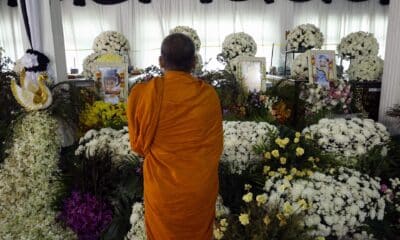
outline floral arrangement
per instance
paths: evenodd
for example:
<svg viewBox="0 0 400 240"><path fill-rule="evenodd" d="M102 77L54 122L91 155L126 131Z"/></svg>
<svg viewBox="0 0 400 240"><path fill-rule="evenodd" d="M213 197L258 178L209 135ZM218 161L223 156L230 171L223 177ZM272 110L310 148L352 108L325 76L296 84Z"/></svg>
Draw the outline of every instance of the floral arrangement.
<svg viewBox="0 0 400 240"><path fill-rule="evenodd" d="M314 114L319 112L325 109L326 110L330 111L336 108L339 113L347 113L349 109L351 102L352 98L351 89L351 85L347 82L340 79L330 83L330 87L326 88L318 84L310 83L303 85L299 97L301 99L306 102L306 113L310 114Z"/></svg>
<svg viewBox="0 0 400 240"><path fill-rule="evenodd" d="M358 32L350 33L342 39L340 43L337 48L338 52L342 57L349 58L355 58L369 56L377 56L379 49L379 45L376 39L373 34L361 31Z"/></svg>
<svg viewBox="0 0 400 240"><path fill-rule="evenodd" d="M53 208L53 202L62 186L59 177L58 165L60 145L60 140L57 134L57 122L45 111L39 112L32 112L19 119L13 128L12 143L11 148L7 150L8 157L5 159L0 168L0 200L1 204L0 211L0 236L9 239L75 239L74 234L71 232L62 228L56 221L57 212Z"/></svg>
<svg viewBox="0 0 400 240"><path fill-rule="evenodd" d="M118 53L122 55L126 55L129 54L130 48L129 42L128 41L124 35L118 32L114 31L105 31L98 35L95 39L93 45L93 50L97 53L104 53L113 52Z"/></svg>
<svg viewBox="0 0 400 240"><path fill-rule="evenodd" d="M291 76L297 79L308 79L309 75L308 64L308 54L306 53L301 53L295 58L292 64L291 71Z"/></svg>
<svg viewBox="0 0 400 240"><path fill-rule="evenodd" d="M288 47L290 49L295 49L297 50L302 48L307 49L318 48L319 50L322 46L324 39L323 35L320 30L319 28L312 24L302 24L290 31L287 37Z"/></svg>
<svg viewBox="0 0 400 240"><path fill-rule="evenodd" d="M242 56L246 56L253 57L256 55L257 49L257 45L252 36L243 32L238 32L240 33L233 33L227 36L224 40L222 46L222 51L221 55L224 59L228 63L237 57Z"/></svg>
<svg viewBox="0 0 400 240"><path fill-rule="evenodd" d="M74 191L69 198L65 199L64 206L62 211L58 218L59 220L64 222L67 226L75 232L79 238L84 240L99 239L102 233L110 223L112 219L112 211L109 204L99 199L95 196L88 193L83 194L79 192Z"/></svg>
<svg viewBox="0 0 400 240"><path fill-rule="evenodd" d="M75 152L75 155L80 156L84 156L87 158L96 157L94 156L104 155L107 153L111 153L113 158L117 162L117 160L129 155L136 155L131 150L128 131L127 127L122 128L124 129L118 130L109 128L105 128L98 130L91 130L86 133L79 141L79 145Z"/></svg>
<svg viewBox="0 0 400 240"><path fill-rule="evenodd" d="M368 219L375 219L382 220L384 216L385 206L385 201L379 192L380 186L379 179L373 179L354 170L340 167L337 171L332 169L332 175L327 175L320 172L315 172L306 179L298 179L293 181L277 176L272 177L266 180L264 189L269 197L266 206L273 206L280 205L282 208L293 209L304 207L306 215L304 219L304 225L313 230L308 231L313 236L331 236L344 237L349 233L353 232L364 223Z"/></svg>
<svg viewBox="0 0 400 240"><path fill-rule="evenodd" d="M196 52L198 52L199 51L201 46L201 42L199 37L197 33L194 29L187 26L176 26L176 27L170 30L170 34L175 33L181 33L186 35L191 38L195 46Z"/></svg>
<svg viewBox="0 0 400 240"><path fill-rule="evenodd" d="M380 57L370 55L372 56L365 56L359 57L351 61L349 68L347 72L349 75L350 80L363 81L367 81L380 80L381 77L383 73L383 70L384 62Z"/></svg>
<svg viewBox="0 0 400 240"><path fill-rule="evenodd" d="M386 144L390 136L385 126L371 119L365 119L353 118L349 120L339 118L337 119L325 119L327 118L319 120L318 124L311 125L303 130L303 134L310 138L315 140L324 151L348 158L353 156L356 157L365 154L370 150L376 146L380 146Z"/></svg>
<svg viewBox="0 0 400 240"><path fill-rule="evenodd" d="M223 121L224 135L224 150L221 159L221 164L228 164L230 169L232 173L241 174L241 172L247 168L252 161L260 160L259 156L253 152L254 145L259 145L269 141L267 137L270 132L275 132L277 131L276 127L265 122L247 122L227 121Z"/></svg>
<svg viewBox="0 0 400 240"><path fill-rule="evenodd" d="M87 78L91 78L95 75L92 73L96 72L96 62L102 55L101 53L97 52L96 52L89 55L84 59L83 64L83 75Z"/></svg>
<svg viewBox="0 0 400 240"><path fill-rule="evenodd" d="M126 108L126 104L124 103L113 104L102 101L95 101L92 105L88 104L81 114L80 117L80 124L83 130L93 129L108 128L108 127L116 129L121 129L122 127L127 125Z"/></svg>

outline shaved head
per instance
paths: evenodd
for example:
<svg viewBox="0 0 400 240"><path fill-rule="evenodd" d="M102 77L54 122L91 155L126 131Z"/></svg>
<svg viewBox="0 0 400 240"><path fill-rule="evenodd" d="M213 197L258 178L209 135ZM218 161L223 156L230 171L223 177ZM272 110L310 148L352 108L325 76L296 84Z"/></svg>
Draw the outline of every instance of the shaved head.
<svg viewBox="0 0 400 240"><path fill-rule="evenodd" d="M183 34L179 33L171 34L164 39L162 43L161 50L160 65L167 70L173 70L189 72L192 70L195 64L195 47L193 42L190 38Z"/></svg>

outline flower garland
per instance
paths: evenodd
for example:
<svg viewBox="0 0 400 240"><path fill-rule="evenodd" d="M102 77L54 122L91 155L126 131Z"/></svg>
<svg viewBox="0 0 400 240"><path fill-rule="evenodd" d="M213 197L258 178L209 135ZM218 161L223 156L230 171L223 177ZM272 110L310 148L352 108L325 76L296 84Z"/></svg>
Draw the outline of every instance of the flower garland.
<svg viewBox="0 0 400 240"><path fill-rule="evenodd" d="M228 63L237 57L242 56L246 56L253 57L256 55L257 49L257 45L252 36L243 32L238 32L240 33L233 33L227 36L224 40L222 46L222 55L223 57Z"/></svg>
<svg viewBox="0 0 400 240"><path fill-rule="evenodd" d="M340 112L347 113L352 99L351 89L351 85L347 82L341 79L330 83L330 87L326 88L318 84L310 83L303 85L301 92L299 97L306 102L306 112L310 114L314 114L324 109L331 110L340 105Z"/></svg>
<svg viewBox="0 0 400 240"><path fill-rule="evenodd" d="M376 146L384 145L388 141L390 136L385 126L380 123L376 122L371 119L365 119L353 118L349 120L343 119L325 119L320 120L317 124L312 125L304 129L303 133L308 137L316 140L321 148L327 152L337 154L346 157L359 156L365 154L370 150Z"/></svg>
<svg viewBox="0 0 400 240"><path fill-rule="evenodd" d="M121 55L125 55L129 54L130 48L129 42L128 41L124 35L118 32L114 31L105 31L98 35L95 39L93 45L93 50L97 53L104 53L113 52L117 53Z"/></svg>
<svg viewBox="0 0 400 240"><path fill-rule="evenodd" d="M349 58L356 58L364 56L377 56L379 49L379 45L377 40L373 34L361 31L357 32L351 33L341 39L341 41L337 48L338 52L342 57Z"/></svg>
<svg viewBox="0 0 400 240"><path fill-rule="evenodd" d="M349 75L350 80L363 81L367 81L380 80L381 77L383 73L383 70L384 62L380 57L376 56L364 56L355 59L351 62L349 68L347 72Z"/></svg>
<svg viewBox="0 0 400 240"><path fill-rule="evenodd" d="M170 30L170 34L176 33L180 33L184 34L190 38L193 42L195 46L196 52L198 52L199 51L201 46L201 42L199 37L196 31L192 28L185 26L176 26L176 27Z"/></svg>
<svg viewBox="0 0 400 240"><path fill-rule="evenodd" d="M312 24L302 24L291 30L287 37L288 47L289 49L293 49L297 50L301 48L310 49L315 48L320 49L322 46L324 39L323 35L320 30L319 28Z"/></svg>
<svg viewBox="0 0 400 240"><path fill-rule="evenodd" d="M263 144L269 141L268 136L269 133L277 131L276 127L272 125L265 122L247 122L227 121L223 121L224 137L224 150L221 159L221 164L228 164L229 168L232 173L240 174L246 169L247 169L251 161L259 160L260 157L255 153L254 154L253 148L257 145Z"/></svg>
<svg viewBox="0 0 400 240"><path fill-rule="evenodd" d="M28 114L19 120L13 129L12 143L12 147L7 150L8 157L4 161L0 169L0 200L1 204L0 211L0 235L6 239L75 239L73 233L64 229L55 222L57 214L53 209L52 202L61 187L61 183L57 177L60 145L60 140L56 133L57 131L57 122L46 112L33 112Z"/></svg>
<svg viewBox="0 0 400 240"><path fill-rule="evenodd" d="M310 234L313 236L336 236L340 238L352 233L368 219L374 220L375 219L382 220L384 216L385 205L385 201L379 192L380 185L378 181L360 173L354 170L340 167L337 171L332 170L332 176L320 172L316 172L308 178L291 181L284 179L279 175L267 179L264 189L269 197L266 207L272 207L278 205L290 212L296 209L301 208L305 209L306 215L304 219L304 224L311 229Z"/></svg>
<svg viewBox="0 0 400 240"><path fill-rule="evenodd" d="M301 53L295 58L292 64L291 71L291 76L297 79L308 79L309 75L308 60L308 54L306 53Z"/></svg>

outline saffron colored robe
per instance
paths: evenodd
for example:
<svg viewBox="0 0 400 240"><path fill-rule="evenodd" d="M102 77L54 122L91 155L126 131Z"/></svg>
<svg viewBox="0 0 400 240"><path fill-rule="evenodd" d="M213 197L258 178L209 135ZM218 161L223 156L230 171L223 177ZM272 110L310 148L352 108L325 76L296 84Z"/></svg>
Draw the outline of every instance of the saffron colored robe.
<svg viewBox="0 0 400 240"><path fill-rule="evenodd" d="M215 217L215 204L218 193L218 166L223 147L223 140L222 117L219 100L215 90L209 85L193 77L188 73L177 71L166 71L164 78L155 78L147 82L136 85L131 91L128 101L127 114L131 146L134 151L145 157L143 170L144 178L144 189L145 217L147 236L148 240L208 240L212 238L213 225Z"/></svg>

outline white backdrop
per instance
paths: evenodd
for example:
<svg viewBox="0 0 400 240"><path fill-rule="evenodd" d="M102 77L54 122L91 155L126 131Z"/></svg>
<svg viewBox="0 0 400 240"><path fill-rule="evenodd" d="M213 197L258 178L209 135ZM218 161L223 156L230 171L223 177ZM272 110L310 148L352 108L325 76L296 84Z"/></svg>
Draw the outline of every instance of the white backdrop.
<svg viewBox="0 0 400 240"><path fill-rule="evenodd" d="M19 11L17 7L12 8L7 5L7 1L0 1L0 47L4 48L5 54L15 60L16 58L21 56L24 54L25 50L23 46L21 30L22 26L19 15Z"/></svg>
<svg viewBox="0 0 400 240"><path fill-rule="evenodd" d="M89 0L86 7L74 7L71 0L63 0L62 5L62 13L66 52L68 69L74 67L81 69L81 64L85 56L90 55L93 40L100 32L108 30L115 30L123 33L129 40L131 47L131 58L135 67L144 67L157 63L161 41L168 34L170 29L178 25L185 25L196 29L202 42L201 52L204 61L214 58L221 50L221 45L226 35L235 32L243 31L253 36L258 45L257 56L263 56L267 58L267 66L270 66L272 45L274 43L276 47L273 61L273 65L278 66L283 64L283 48L285 31L303 23L312 23L320 27L326 39L324 49L335 49L341 38L351 32L363 30L374 33L380 44L380 55L384 56L386 34L388 14L388 6L383 6L374 0L358 3L351 2L346 0L337 0L330 4L325 4L320 0L314 0L304 3L297 3L287 0L280 0L268 5L261 0L251 0L243 2L234 2L227 0L215 0L210 4L202 4L197 0L153 0L151 4L142 4L135 0L129 0L121 4L108 6L104 5L99 5ZM9 51L15 51L9 40L6 42L1 39L11 39L3 33L3 25L9 25L10 21L3 13L11 10L3 7L0 10L0 46L8 46ZM215 59L210 63L209 68L217 67ZM13 24L16 24L16 19L12 19ZM18 35L13 38L18 39ZM4 5L4 1L0 1Z"/></svg>

